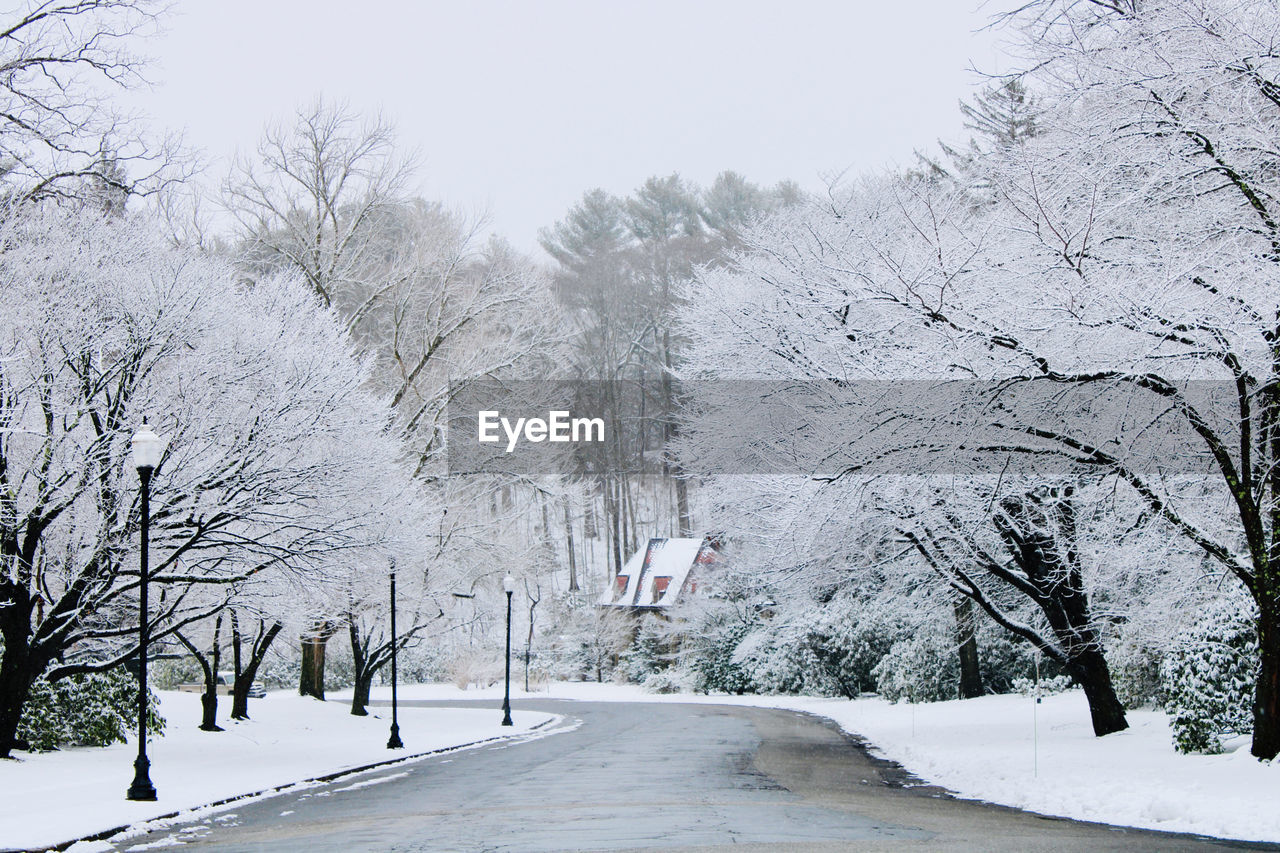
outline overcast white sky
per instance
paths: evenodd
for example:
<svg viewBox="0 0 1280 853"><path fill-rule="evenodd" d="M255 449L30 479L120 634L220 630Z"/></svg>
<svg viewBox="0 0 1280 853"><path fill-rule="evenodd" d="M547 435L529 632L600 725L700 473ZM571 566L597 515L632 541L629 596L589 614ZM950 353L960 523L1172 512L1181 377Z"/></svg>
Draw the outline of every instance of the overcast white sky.
<svg viewBox="0 0 1280 853"><path fill-rule="evenodd" d="M322 93L364 110L380 110L396 124L402 146L420 150L420 193L471 210L487 210L492 229L526 250L535 250L537 229L556 221L586 190L598 186L625 195L650 175L675 172L703 184L729 168L763 184L790 177L809 189L822 186L822 175L908 163L913 149L961 131L956 104L978 80L968 67L1000 71L991 32L977 32L1001 6L976 0L919 0L901 3L620 0L453 0L442 2L319 0L180 0L163 36L147 44L156 88L134 99L160 126L187 130L187 139L215 162L254 145L264 124Z"/></svg>

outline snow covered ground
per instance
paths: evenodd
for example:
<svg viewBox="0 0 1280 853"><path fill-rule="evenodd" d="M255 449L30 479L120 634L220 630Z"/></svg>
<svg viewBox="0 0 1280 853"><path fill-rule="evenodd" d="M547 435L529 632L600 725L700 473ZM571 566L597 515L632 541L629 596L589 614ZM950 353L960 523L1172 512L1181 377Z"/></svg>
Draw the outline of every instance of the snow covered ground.
<svg viewBox="0 0 1280 853"><path fill-rule="evenodd" d="M1084 695L1078 690L1044 698L1038 706L1031 697L1007 695L952 702L896 705L872 698L854 701L797 697L654 695L632 686L560 683L529 697L608 701L705 702L788 708L823 715L867 739L880 754L901 764L921 778L964 796L1038 812L1113 824L1248 840L1280 841L1280 761L1264 764L1252 758L1247 737L1231 741L1228 753L1214 756L1176 754L1164 713L1136 710L1127 714L1131 729L1102 738L1093 737ZM403 699L501 697L498 689L460 691L447 685L420 685L401 689ZM513 694L513 707L518 709L524 693Z"/></svg>
<svg viewBox="0 0 1280 853"><path fill-rule="evenodd" d="M1248 740L1242 737L1229 745L1235 751L1218 756L1182 755L1175 752L1165 714L1153 711L1129 711L1130 729L1099 739L1093 735L1085 699L1079 690L1045 698L1038 707L1032 698L1017 695L991 696L971 700L896 706L880 700L849 702L804 699L795 706L834 718L844 729L863 735L885 755L924 779L966 796L1042 813L1122 825L1239 839L1280 841L1280 766L1262 764L1248 754Z"/></svg>
<svg viewBox="0 0 1280 853"><path fill-rule="evenodd" d="M219 721L227 731L211 734L197 729L200 713L198 693L160 692L161 712L167 720L165 735L150 743L151 777L160 797L156 803L129 802L124 796L133 776L134 744L36 754L16 753L21 760L0 762L0 849L34 847L61 842L240 795L252 793L346 769L523 732L553 719L551 714L514 710L514 729L501 727L500 701L487 709L401 709L400 722L405 751L386 750L390 709L372 709L379 716L353 717L342 700L320 702L284 691L250 702L250 722ZM219 711L225 715L230 701L224 699Z"/></svg>

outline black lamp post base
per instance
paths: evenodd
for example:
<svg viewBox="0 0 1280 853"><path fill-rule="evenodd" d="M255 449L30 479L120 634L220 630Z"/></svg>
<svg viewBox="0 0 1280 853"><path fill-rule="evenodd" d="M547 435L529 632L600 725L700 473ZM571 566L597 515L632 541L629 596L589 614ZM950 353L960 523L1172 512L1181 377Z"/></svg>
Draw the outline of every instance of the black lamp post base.
<svg viewBox="0 0 1280 853"><path fill-rule="evenodd" d="M390 731L390 737L387 743L387 749L403 749L404 745L400 737L398 724L393 722Z"/></svg>
<svg viewBox="0 0 1280 853"><path fill-rule="evenodd" d="M135 760L135 777L127 792L127 799L135 801L157 801L157 793L149 777L149 760L141 757Z"/></svg>
<svg viewBox="0 0 1280 853"><path fill-rule="evenodd" d="M504 712L504 717L501 723L501 726L514 726L510 711L510 707L504 704L503 710Z"/></svg>

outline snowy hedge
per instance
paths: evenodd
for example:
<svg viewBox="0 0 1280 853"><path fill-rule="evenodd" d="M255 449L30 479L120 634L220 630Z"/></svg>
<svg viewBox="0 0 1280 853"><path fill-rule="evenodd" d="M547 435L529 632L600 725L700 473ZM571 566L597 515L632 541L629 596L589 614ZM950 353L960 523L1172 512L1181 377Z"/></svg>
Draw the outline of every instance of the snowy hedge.
<svg viewBox="0 0 1280 853"><path fill-rule="evenodd" d="M136 731L138 682L128 671L118 668L107 672L70 676L51 683L40 677L33 686L18 729L18 737L28 742L32 751L46 751L65 746L106 746L116 742L125 742L126 734ZM148 690L148 733L159 735L164 727L164 719L156 712L158 698Z"/></svg>
<svg viewBox="0 0 1280 853"><path fill-rule="evenodd" d="M928 702L954 699L958 696L959 665L953 642L935 632L923 632L917 635L900 640L893 645L874 670L877 681L877 692L888 701Z"/></svg>
<svg viewBox="0 0 1280 853"><path fill-rule="evenodd" d="M1176 747L1181 752L1217 753L1221 751L1221 737L1248 734L1252 731L1252 700L1258 672L1258 650L1254 616L1233 599L1211 602L1200 619L1177 636L1174 647L1161 666L1162 689Z"/></svg>

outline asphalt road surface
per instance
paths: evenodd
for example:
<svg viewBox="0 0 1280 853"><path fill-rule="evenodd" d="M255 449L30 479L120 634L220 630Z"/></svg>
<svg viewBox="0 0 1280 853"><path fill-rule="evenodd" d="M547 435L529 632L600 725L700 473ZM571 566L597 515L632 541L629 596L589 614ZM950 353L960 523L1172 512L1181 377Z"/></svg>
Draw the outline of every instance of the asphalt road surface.
<svg viewBox="0 0 1280 853"><path fill-rule="evenodd" d="M857 741L822 719L787 711L709 705L593 703L542 701L522 705L565 715L557 733L497 744L371 771L301 791L255 801L200 820L119 842L118 850L184 849L228 851L509 851L515 853L588 850L787 851L913 850L1050 851L1200 851L1214 849L1280 849L1053 819L949 797L940 789L919 785L895 765L870 757ZM412 746L412 722L402 732Z"/></svg>

